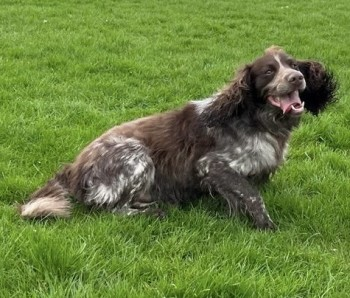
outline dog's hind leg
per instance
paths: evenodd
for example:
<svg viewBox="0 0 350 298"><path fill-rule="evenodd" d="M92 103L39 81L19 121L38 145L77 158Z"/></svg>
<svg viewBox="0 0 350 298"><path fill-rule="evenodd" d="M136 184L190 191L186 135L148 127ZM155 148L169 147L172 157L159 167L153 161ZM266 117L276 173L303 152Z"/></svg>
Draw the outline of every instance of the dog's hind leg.
<svg viewBox="0 0 350 298"><path fill-rule="evenodd" d="M146 147L141 143L135 139L115 138L110 138L101 142L98 149L96 144L93 150L98 150L100 154L96 155L94 163L90 170L86 172L83 179L85 184L86 194L83 200L85 204L94 207L106 209L114 213L129 215L141 213L151 213L151 211L157 212L156 203L150 196L150 189L154 181L155 170L153 162Z"/></svg>

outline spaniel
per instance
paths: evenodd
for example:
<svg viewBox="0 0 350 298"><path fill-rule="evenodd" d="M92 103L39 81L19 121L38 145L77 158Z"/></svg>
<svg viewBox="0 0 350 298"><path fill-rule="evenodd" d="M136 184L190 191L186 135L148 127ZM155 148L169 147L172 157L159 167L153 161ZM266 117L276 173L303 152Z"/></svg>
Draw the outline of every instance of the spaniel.
<svg viewBox="0 0 350 298"><path fill-rule="evenodd" d="M179 203L193 199L206 194L215 194L226 199L230 214L243 213L249 217L254 227L261 229L274 229L275 225L267 212L263 200L256 187L257 182L266 181L284 161L291 132L298 124L305 109L316 115L335 99L337 84L332 74L320 62L296 60L279 47L273 46L265 51L264 55L239 70L233 80L223 89L209 98L189 102L180 109L135 120L114 127L89 144L77 157L74 162L66 166L44 186L32 194L29 201L20 207L21 216L26 218L59 217L68 217L72 208L71 197L88 206L108 210L114 213L131 215L141 213L154 214L161 217L164 213L159 207L160 203Z"/></svg>

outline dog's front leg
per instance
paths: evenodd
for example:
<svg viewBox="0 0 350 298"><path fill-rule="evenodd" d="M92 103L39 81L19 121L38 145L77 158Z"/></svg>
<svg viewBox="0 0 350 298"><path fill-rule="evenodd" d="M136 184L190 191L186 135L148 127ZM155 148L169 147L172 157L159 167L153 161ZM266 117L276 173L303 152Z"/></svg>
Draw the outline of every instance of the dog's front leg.
<svg viewBox="0 0 350 298"><path fill-rule="evenodd" d="M272 230L276 228L267 211L262 198L256 188L251 185L248 180L231 169L226 163L221 161L213 162L213 161L206 165L205 171L200 171L204 176L202 180L202 185L210 190L214 190L222 196L223 196L228 203L231 210L239 211L248 215L252 219L254 227L263 230L270 229Z"/></svg>

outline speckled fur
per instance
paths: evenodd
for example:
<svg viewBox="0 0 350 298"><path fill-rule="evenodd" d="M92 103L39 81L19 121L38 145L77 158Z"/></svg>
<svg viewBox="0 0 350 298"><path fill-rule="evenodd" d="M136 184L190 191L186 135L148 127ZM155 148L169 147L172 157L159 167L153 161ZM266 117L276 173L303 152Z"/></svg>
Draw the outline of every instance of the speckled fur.
<svg viewBox="0 0 350 298"><path fill-rule="evenodd" d="M77 157L73 163L68 165L44 186L32 195L29 201L20 208L22 217L33 218L48 216L68 216L71 208L68 198L71 196L86 205L128 215L140 213L164 214L157 207L157 203L162 202L175 204L191 200L206 193L219 194L227 201L230 213L244 213L250 217L254 226L260 229L271 229L275 227L266 209L262 198L254 185L256 181L264 181L277 170L284 160L291 132L299 123L300 115L282 114L280 110L266 101L265 92L277 84L288 84L284 81L284 72L297 72L284 63L282 68L277 63L275 80L265 78L262 69L274 59L280 63L287 55L280 48L272 47L260 58L240 70L231 83L213 96L201 101L191 101L181 109L136 120L114 127L87 146ZM297 61L306 81L305 96L301 94L305 107L316 113L334 99L336 85L331 74L318 62L310 61Z"/></svg>

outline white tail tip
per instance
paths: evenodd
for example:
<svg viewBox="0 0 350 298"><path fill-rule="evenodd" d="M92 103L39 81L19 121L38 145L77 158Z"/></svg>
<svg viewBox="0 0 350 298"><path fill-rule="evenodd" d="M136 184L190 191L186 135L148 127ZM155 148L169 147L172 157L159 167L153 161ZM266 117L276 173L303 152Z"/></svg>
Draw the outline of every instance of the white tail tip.
<svg viewBox="0 0 350 298"><path fill-rule="evenodd" d="M42 197L40 198L36 198L21 206L20 209L21 216L25 218L32 218L53 217L63 217L65 218L70 216L71 212L71 206L69 201L64 198Z"/></svg>

